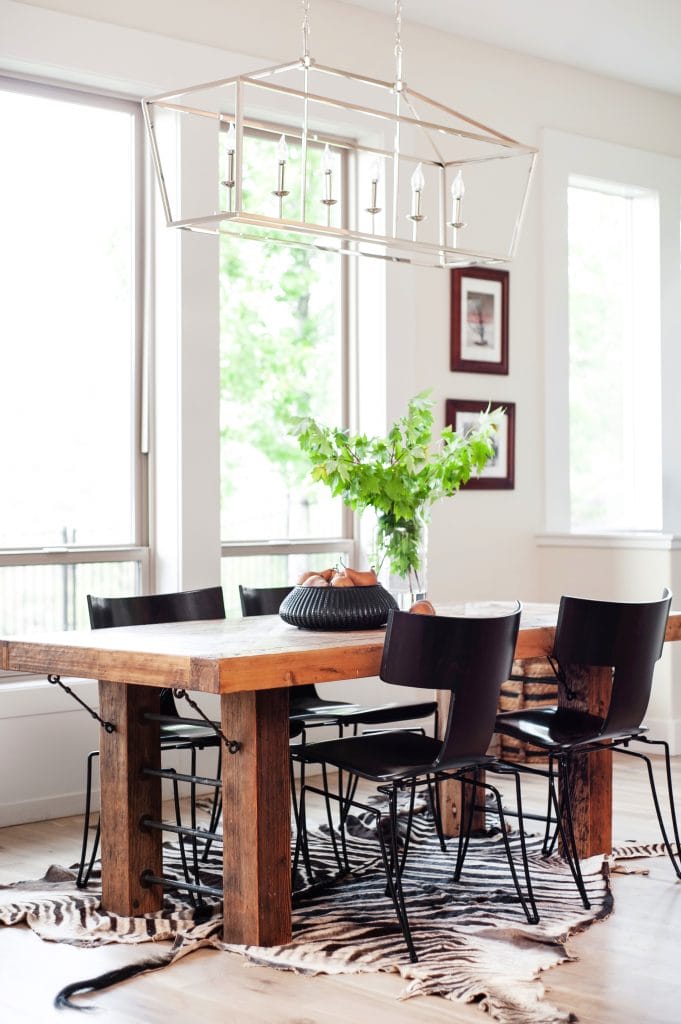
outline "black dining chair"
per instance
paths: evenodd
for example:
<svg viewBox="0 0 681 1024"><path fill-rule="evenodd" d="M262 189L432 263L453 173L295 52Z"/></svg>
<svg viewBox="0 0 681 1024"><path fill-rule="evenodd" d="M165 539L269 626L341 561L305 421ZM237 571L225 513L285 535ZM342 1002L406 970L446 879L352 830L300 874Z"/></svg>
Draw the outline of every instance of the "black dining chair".
<svg viewBox="0 0 681 1024"><path fill-rule="evenodd" d="M655 665L661 656L672 595L666 588L660 600L643 603L612 602L565 596L561 598L553 648L549 660L568 700L573 699L576 674L586 667L603 667L611 670L612 682L607 710L600 717L575 708L554 706L501 713L496 718L495 731L542 748L548 755L548 769L518 765L519 770L547 777L548 789L544 852L549 854L560 835L564 855L569 864L585 908L589 903L581 873L575 837L568 779L574 757L610 749L640 759L646 763L653 801L664 844L677 876L681 879L681 848L672 785L669 746L665 741L648 739L642 722L649 702ZM640 751L627 749L632 741L661 746L664 752L670 814L676 850L674 855L662 815L650 758Z"/></svg>
<svg viewBox="0 0 681 1024"><path fill-rule="evenodd" d="M433 731L437 736L438 720L438 703L432 700L409 704L397 703L369 706L363 706L355 703L321 698L314 683L290 688L289 714L290 720L303 724L302 742L306 742L306 731L311 728L326 726L336 727L341 737L346 728L351 728L356 735L359 727L377 727L394 726L399 723L433 717L434 722ZM252 588L239 585L239 592L243 616L277 614L282 601L291 591L293 587Z"/></svg>
<svg viewBox="0 0 681 1024"><path fill-rule="evenodd" d="M126 597L105 597L87 596L91 629L226 618L222 587L210 587L191 591ZM191 754L191 775L196 777L196 762L197 752L206 748L218 748L216 778L220 778L221 764L221 740L214 730L197 719L195 724L188 723L178 712L171 688L160 690L160 716L178 721L160 721L160 738L161 750L189 750ZM87 767L85 815L81 854L76 885L81 888L87 885L96 857L100 835L99 823L96 829L91 852L88 857L88 841L90 828L93 760L99 755L98 749L88 753ZM208 831L215 832L220 806L220 790L216 787ZM191 827L196 830L196 783L190 783L190 805ZM175 809L178 827L180 823L178 791L176 782L174 788ZM196 860L196 845L193 841L194 876L199 875ZM180 846L184 863L184 845L181 841ZM185 862L185 875L189 871Z"/></svg>
<svg viewBox="0 0 681 1024"><path fill-rule="evenodd" d="M409 847L416 789L420 787L428 791L441 848L446 848L441 826L437 783L452 779L472 788L472 797L479 787L492 792L515 891L529 923L538 922L525 845L519 777L513 768L500 769L515 776L521 852L525 885L524 893L513 859L499 790L476 775L479 769L495 771L498 762L486 753L492 736L500 689L511 669L522 608L518 603L510 614L489 618L422 616L391 610L380 671L381 680L390 683L450 692L450 703L444 741L408 731L395 731L328 740L295 748L294 757L304 763L322 765L323 789L305 783L301 795L301 828L304 861L309 875L312 871L307 843L306 820L307 793L314 792L325 797L331 837L334 830L329 800L339 803L339 831L344 863L335 844L339 870L348 867L344 832L349 811L354 805L373 817L390 896L412 961L418 960L409 923L402 880ZM387 800L388 814L356 799L357 784L361 778L375 784ZM475 799L469 801L467 820L460 829L454 881L460 878L470 840ZM353 779L350 789L340 786L337 794L330 793L327 767L331 766ZM408 811L401 851L398 835L398 796L402 790L408 793Z"/></svg>

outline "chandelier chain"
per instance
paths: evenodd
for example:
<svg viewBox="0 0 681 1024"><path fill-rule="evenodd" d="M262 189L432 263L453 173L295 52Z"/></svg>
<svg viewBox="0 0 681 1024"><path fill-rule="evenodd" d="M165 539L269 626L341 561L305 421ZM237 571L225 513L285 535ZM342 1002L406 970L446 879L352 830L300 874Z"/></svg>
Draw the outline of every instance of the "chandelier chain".
<svg viewBox="0 0 681 1024"><path fill-rule="evenodd" d="M395 61L395 84L402 83L402 66L403 50L401 38L402 16L402 0L395 0L394 8L395 16L395 43L394 47Z"/></svg>
<svg viewBox="0 0 681 1024"><path fill-rule="evenodd" d="M301 0L301 4L303 11L302 32L303 30L303 57L306 64L309 62L309 46L310 24L310 0Z"/></svg>

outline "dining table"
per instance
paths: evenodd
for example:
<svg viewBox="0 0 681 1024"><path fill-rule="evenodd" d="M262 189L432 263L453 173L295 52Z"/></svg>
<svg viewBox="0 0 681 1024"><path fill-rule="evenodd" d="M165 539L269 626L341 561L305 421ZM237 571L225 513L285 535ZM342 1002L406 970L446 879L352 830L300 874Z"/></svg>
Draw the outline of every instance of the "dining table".
<svg viewBox="0 0 681 1024"><path fill-rule="evenodd" d="M158 713L161 688L187 691L200 705L201 693L220 696L220 727L224 740L237 740L239 750L222 756L224 940L231 943L266 946L288 943L291 938L291 835L288 708L290 687L378 676L385 630L328 632L297 629L275 615L21 635L0 639L0 669L14 673L46 674L99 680L99 716L114 728L100 730L102 907L125 917L157 911L162 908L163 888L147 879L162 876L162 832L143 823L161 818L161 778L144 770L160 764L159 723L151 716ZM576 759L571 781L577 843L581 856L609 852L612 844L611 752ZM543 659L552 649L558 606L526 604L523 609L515 656L519 660ZM603 714L611 681L609 669L583 668L571 706ZM507 613L512 602L461 602L435 605L439 615L483 615ZM665 640L681 640L681 613L671 613ZM444 801L444 824L451 835L457 829L448 809L456 798Z"/></svg>

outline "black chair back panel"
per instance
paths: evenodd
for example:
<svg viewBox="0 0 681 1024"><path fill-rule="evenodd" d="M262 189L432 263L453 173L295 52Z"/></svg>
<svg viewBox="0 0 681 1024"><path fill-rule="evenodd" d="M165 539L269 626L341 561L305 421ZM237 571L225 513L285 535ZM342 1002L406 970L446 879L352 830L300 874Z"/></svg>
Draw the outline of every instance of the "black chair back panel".
<svg viewBox="0 0 681 1024"><path fill-rule="evenodd" d="M95 629L99 628L116 627L225 618L225 608L222 587L212 587L183 592L115 598L87 597L91 628Z"/></svg>
<svg viewBox="0 0 681 1024"><path fill-rule="evenodd" d="M452 694L444 742L436 764L460 757L485 755L492 737L501 685L510 675L519 627L521 610L520 605L509 615L487 618L426 616L394 611L390 614L380 673L381 680L393 684L440 690L449 690Z"/></svg>
<svg viewBox="0 0 681 1024"><path fill-rule="evenodd" d="M90 624L92 629L199 620L222 619L226 617L222 587L212 587L190 591L152 595L142 595L118 598L87 595ZM166 715L177 716L177 711L171 689L162 688L160 692L160 713Z"/></svg>
<svg viewBox="0 0 681 1024"><path fill-rule="evenodd" d="M282 602L289 595L293 588L291 586L266 588L250 588L239 585L241 608L243 616L278 614Z"/></svg>
<svg viewBox="0 0 681 1024"><path fill-rule="evenodd" d="M608 710L603 725L603 732L628 731L639 727L649 704L655 664L662 654L666 625L672 598L666 588L660 601L639 603L608 602L564 596L561 600L553 653L569 683L570 666L597 666L613 668L613 681Z"/></svg>
<svg viewBox="0 0 681 1024"><path fill-rule="evenodd" d="M640 603L608 602L565 596L561 598L554 645L554 655L561 665L568 664L619 667L639 661L646 664L661 657L667 619L671 603L671 593L666 589L659 601Z"/></svg>

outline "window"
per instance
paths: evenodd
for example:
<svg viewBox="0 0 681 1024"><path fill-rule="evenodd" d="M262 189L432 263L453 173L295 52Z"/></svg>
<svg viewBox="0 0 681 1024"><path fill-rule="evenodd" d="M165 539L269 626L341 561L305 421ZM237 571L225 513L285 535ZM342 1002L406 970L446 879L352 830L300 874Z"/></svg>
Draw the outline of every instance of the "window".
<svg viewBox="0 0 681 1024"><path fill-rule="evenodd" d="M329 565L351 550L351 530L341 502L309 479L309 465L290 431L290 417L312 415L336 425L347 421L346 262L334 255L301 248L256 244L221 235L221 526L224 586L227 604L233 609L239 582L252 586L287 585L310 563ZM252 165L245 168L244 187L264 203L273 202L269 173L276 164L276 136L262 134L253 138L249 150ZM313 147L308 156L320 194L308 193L307 202L321 201L323 176L322 147ZM342 184L347 174L347 156L333 149L334 179ZM298 199L293 181L290 200L293 210ZM293 164L295 143L290 143Z"/></svg>
<svg viewBox="0 0 681 1024"><path fill-rule="evenodd" d="M679 461L677 440L681 416L676 393L681 282L679 274L679 224L681 160L657 153L548 129L541 133L543 256L542 267L545 422L545 533L560 535L595 533L617 533L612 544L628 543L622 533L660 531L677 534L681 507L678 500Z"/></svg>
<svg viewBox="0 0 681 1024"><path fill-rule="evenodd" d="M570 495L571 527L588 530L656 530L662 527L660 368L659 210L657 194L608 182L596 182L572 177L568 190Z"/></svg>
<svg viewBox="0 0 681 1024"><path fill-rule="evenodd" d="M0 373L5 384L0 410L0 440L5 485L0 520L0 632L84 626L87 620L85 596L89 589L112 594L137 591L146 559L142 521L144 494L140 443L139 318L140 128L137 104L105 100L79 93L0 80L0 108L4 146L0 208L3 237L0 258L3 300L0 306Z"/></svg>

